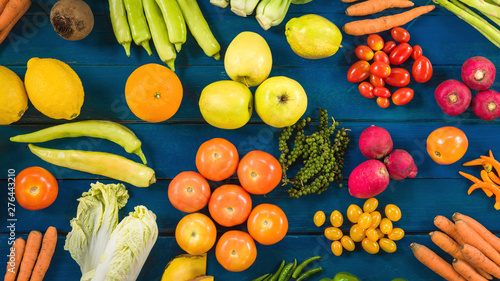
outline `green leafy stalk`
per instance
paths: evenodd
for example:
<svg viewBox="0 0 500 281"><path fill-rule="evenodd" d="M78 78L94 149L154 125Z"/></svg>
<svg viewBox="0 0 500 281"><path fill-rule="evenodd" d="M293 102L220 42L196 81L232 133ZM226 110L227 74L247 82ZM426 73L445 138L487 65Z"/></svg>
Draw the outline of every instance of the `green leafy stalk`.
<svg viewBox="0 0 500 281"><path fill-rule="evenodd" d="M226 8L229 4L229 0L210 0L210 3L221 8Z"/></svg>
<svg viewBox="0 0 500 281"><path fill-rule="evenodd" d="M462 2L476 9L485 14L495 17L500 18L500 6L494 5L495 4L490 4L484 1L480 0L459 0Z"/></svg>
<svg viewBox="0 0 500 281"><path fill-rule="evenodd" d="M490 15L489 15L482 13L486 16L496 24L499 26L500 26L500 18L494 17ZM500 0L484 0L488 3L494 5L498 5L496 4L500 5ZM494 2L495 1L497 2Z"/></svg>
<svg viewBox="0 0 500 281"><path fill-rule="evenodd" d="M256 11L256 18L261 26L264 30L268 30L270 27L278 25L283 21L288 11L289 7L291 3L291 0L262 0L258 5Z"/></svg>
<svg viewBox="0 0 500 281"><path fill-rule="evenodd" d="M251 15L259 2L259 0L231 0L231 11L240 16L245 17L248 15Z"/></svg>

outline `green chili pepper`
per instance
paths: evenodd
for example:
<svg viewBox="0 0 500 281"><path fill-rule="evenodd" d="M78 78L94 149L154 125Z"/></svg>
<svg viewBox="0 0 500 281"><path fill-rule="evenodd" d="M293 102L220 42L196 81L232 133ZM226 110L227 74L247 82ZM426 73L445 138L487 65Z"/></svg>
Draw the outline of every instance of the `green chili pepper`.
<svg viewBox="0 0 500 281"><path fill-rule="evenodd" d="M296 280L297 281L301 281L309 277L314 274L318 273L318 272L322 271L322 267L320 266L313 268L301 274Z"/></svg>
<svg viewBox="0 0 500 281"><path fill-rule="evenodd" d="M285 281L289 280L297 263L296 258L293 263L290 263L285 266L281 272L279 277L278 281Z"/></svg>
<svg viewBox="0 0 500 281"><path fill-rule="evenodd" d="M270 273L266 274L252 280L253 281L262 281L268 278L270 274L268 274Z"/></svg>
<svg viewBox="0 0 500 281"><path fill-rule="evenodd" d="M139 156L144 164L148 163L141 149L141 142L131 130L120 124L111 121L97 120L88 120L84 121L74 122L54 126L31 133L22 135L18 135L10 138L11 142L38 143L68 137L80 137L85 136L106 139L115 143L121 146L129 153L133 153Z"/></svg>
<svg viewBox="0 0 500 281"><path fill-rule="evenodd" d="M293 278L297 278L300 274L303 269L311 262L320 258L322 258L319 256L315 256L308 259L307 259L297 266L297 267L294 271L292 275Z"/></svg>
<svg viewBox="0 0 500 281"><path fill-rule="evenodd" d="M191 33L205 53L208 57L213 57L217 60L221 59L220 58L220 46L210 29L202 13L196 0L177 0L185 19Z"/></svg>
<svg viewBox="0 0 500 281"><path fill-rule="evenodd" d="M178 53L181 49L182 44L184 44L186 40L186 35L187 33L185 20L182 13L177 1L173 0L156 0L156 2L162 11L164 20L166 24L168 30L168 34L170 42L175 45L175 49L176 49Z"/></svg>
<svg viewBox="0 0 500 281"><path fill-rule="evenodd" d="M128 23L126 11L122 0L109 0L110 17L114 33L117 40L124 48L127 56L130 56L130 47L132 40L130 29Z"/></svg>
<svg viewBox="0 0 500 281"><path fill-rule="evenodd" d="M133 40L136 45L141 46L148 52L149 56L153 55L152 54L149 44L149 40L151 39L151 34L149 30L148 24L144 14L142 0L123 0L125 8L126 9Z"/></svg>
<svg viewBox="0 0 500 281"><path fill-rule="evenodd" d="M278 269L275 273L269 280L270 281L277 281L279 277L281 272L283 269L285 265L285 260L283 260L280 265Z"/></svg>
<svg viewBox="0 0 500 281"><path fill-rule="evenodd" d="M31 152L43 160L52 164L72 169L99 175L115 179L121 181L126 182L138 187L147 187L156 182L155 173L152 169L142 164L130 160L124 157L108 153L76 150L60 150L44 148L29 144L28 146Z"/></svg>
<svg viewBox="0 0 500 281"><path fill-rule="evenodd" d="M271 281L271 279L272 279L274 275L272 274L265 279L262 281Z"/></svg>
<svg viewBox="0 0 500 281"><path fill-rule="evenodd" d="M176 58L176 51L174 45L169 41L168 32L167 28L163 19L163 15L155 0L143 0L144 9L148 24L152 35L153 41L159 56L161 60L169 66L172 71L176 71L175 70L174 62Z"/></svg>

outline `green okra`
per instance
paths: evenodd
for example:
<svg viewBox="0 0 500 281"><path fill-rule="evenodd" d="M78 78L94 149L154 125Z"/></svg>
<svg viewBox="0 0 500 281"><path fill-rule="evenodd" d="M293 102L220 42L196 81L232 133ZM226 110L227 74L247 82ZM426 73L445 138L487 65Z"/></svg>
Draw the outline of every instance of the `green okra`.
<svg viewBox="0 0 500 281"><path fill-rule="evenodd" d="M130 47L132 40L130 29L127 18L127 14L122 0L109 0L109 5L110 15L113 31L118 42L120 44L124 47L127 56L130 56Z"/></svg>
<svg viewBox="0 0 500 281"><path fill-rule="evenodd" d="M143 7L142 0L123 0L125 8L127 12L128 21L129 23L133 40L136 45L141 46L146 50L149 56L153 55L152 54L149 44L149 40L151 39L151 34L149 30L148 24L144 12Z"/></svg>
<svg viewBox="0 0 500 281"><path fill-rule="evenodd" d="M182 44L184 44L186 40L186 36L187 32L186 23L180 8L176 0L156 0L156 2L162 12L163 16L168 32L169 40L174 45L178 53L181 49Z"/></svg>

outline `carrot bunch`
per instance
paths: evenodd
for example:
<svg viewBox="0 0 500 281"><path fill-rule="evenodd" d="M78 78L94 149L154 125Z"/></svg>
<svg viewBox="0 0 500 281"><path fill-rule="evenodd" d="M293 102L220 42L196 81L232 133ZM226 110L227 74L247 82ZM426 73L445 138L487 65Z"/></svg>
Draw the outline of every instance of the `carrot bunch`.
<svg viewBox="0 0 500 281"><path fill-rule="evenodd" d="M13 256L13 261L10 260L7 266L7 271L3 281L42 281L48 269L57 244L57 230L53 227L49 227L43 236L41 232L37 231L31 231L26 241L22 238L17 238L14 243L11 249L11 256Z"/></svg>
<svg viewBox="0 0 500 281"><path fill-rule="evenodd" d="M475 190L479 188L483 190L488 197L495 195L496 199L496 202L494 206L495 210L500 210L500 179L497 173L500 173L500 164L493 156L491 149L489 152L489 156L480 156L480 158L464 163L463 166L482 166L483 168L480 173L481 179L469 174L459 171L459 174L472 181L473 185L469 188L468 193L469 195Z"/></svg>
<svg viewBox="0 0 500 281"><path fill-rule="evenodd" d="M0 45L4 41L7 36L14 26L27 11L31 5L31 0L0 0Z"/></svg>
<svg viewBox="0 0 500 281"><path fill-rule="evenodd" d="M500 239L492 233L476 220L468 216L459 213L455 213L452 218L453 222L443 216L437 216L434 220L434 224L441 231L434 231L430 233L431 240L441 249L453 257L453 262L450 264L426 246L415 243L411 243L410 247L413 253L418 260L446 280L460 281L465 280L486 281L494 278L500 278Z"/></svg>

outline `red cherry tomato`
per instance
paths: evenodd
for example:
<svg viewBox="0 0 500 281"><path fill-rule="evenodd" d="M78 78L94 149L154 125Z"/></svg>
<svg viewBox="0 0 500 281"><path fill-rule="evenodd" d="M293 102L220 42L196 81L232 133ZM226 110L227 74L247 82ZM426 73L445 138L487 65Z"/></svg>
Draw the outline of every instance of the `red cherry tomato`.
<svg viewBox="0 0 500 281"><path fill-rule="evenodd" d="M391 52L389 56L390 60L390 63L394 65L399 65L403 63L409 58L412 53L412 47L407 43L401 43Z"/></svg>
<svg viewBox="0 0 500 281"><path fill-rule="evenodd" d="M389 99L387 98L378 97L376 101L379 106L379 107L384 108L385 108L389 107L390 103Z"/></svg>
<svg viewBox="0 0 500 281"><path fill-rule="evenodd" d="M382 49L384 46L384 41L380 35L374 34L372 34L368 36L367 41L368 46L374 51L378 51Z"/></svg>
<svg viewBox="0 0 500 281"><path fill-rule="evenodd" d="M400 88L394 92L392 96L392 100L395 105L402 105L406 104L411 101L414 95L414 91L412 89L408 88Z"/></svg>
<svg viewBox="0 0 500 281"><path fill-rule="evenodd" d="M391 30L391 35L395 41L401 43L405 43L409 41L410 39L410 35L408 31L401 27L396 27Z"/></svg>
<svg viewBox="0 0 500 281"><path fill-rule="evenodd" d="M412 58L416 60L417 59L422 56L422 48L418 45L416 45L413 47Z"/></svg>
<svg viewBox="0 0 500 281"><path fill-rule="evenodd" d="M403 87L407 86L410 82L410 72L403 68L391 68L391 73L388 77L384 78L385 83L386 83L391 86L398 87Z"/></svg>
<svg viewBox="0 0 500 281"><path fill-rule="evenodd" d="M361 95L367 98L372 98L374 97L373 90L374 89L373 85L368 82L361 82L358 87L359 91Z"/></svg>
<svg viewBox="0 0 500 281"><path fill-rule="evenodd" d="M390 91L387 88L383 87L375 87L373 91L374 95L378 97L387 98L389 98L391 95Z"/></svg>
<svg viewBox="0 0 500 281"><path fill-rule="evenodd" d="M173 206L180 211L188 213L196 212L205 207L209 200L211 194L211 190L209 184L205 178L198 173L191 171L185 171L177 175L170 183L168 189L168 197Z"/></svg>
<svg viewBox="0 0 500 281"><path fill-rule="evenodd" d="M242 223L246 221L252 209L252 201L248 192L238 185L227 184L221 186L214 190L208 204L209 213L218 224L228 227L234 226Z"/></svg>
<svg viewBox="0 0 500 281"><path fill-rule="evenodd" d="M377 51L374 55L373 59L375 63L376 62L382 62L388 64L390 64L389 56L384 52L382 51Z"/></svg>
<svg viewBox="0 0 500 281"><path fill-rule="evenodd" d="M415 80L416 81L420 83L424 83L428 81L432 77L433 71L432 65L428 58L425 57L425 56L421 56L417 59L416 59L413 65L412 70L412 74Z"/></svg>
<svg viewBox="0 0 500 281"><path fill-rule="evenodd" d="M387 54L390 54L394 48L398 45L393 41L387 41L387 43L386 41L382 50L384 52Z"/></svg>
<svg viewBox="0 0 500 281"><path fill-rule="evenodd" d="M384 87L385 85L384 79L379 77L372 74L370 76L370 84L374 86L372 87Z"/></svg>
<svg viewBox="0 0 500 281"><path fill-rule="evenodd" d="M356 46L355 53L356 57L361 60L364 60L369 61L374 58L374 53L372 49L369 47L365 45L361 45L357 47Z"/></svg>
<svg viewBox="0 0 500 281"><path fill-rule="evenodd" d="M270 154L263 151L255 150L246 154L239 163L237 171L238 178L242 187L248 192L252 194L265 194L271 192L280 183L282 175L282 169L280 164L276 158Z"/></svg>
<svg viewBox="0 0 500 281"><path fill-rule="evenodd" d="M347 80L350 82L355 83L360 82L364 80L369 77L370 73L370 64L366 61L360 60L352 65L347 74Z"/></svg>
<svg viewBox="0 0 500 281"><path fill-rule="evenodd" d="M370 67L370 73L378 77L383 78L387 77L389 76L391 72L391 68L388 64L381 62L374 62Z"/></svg>

